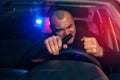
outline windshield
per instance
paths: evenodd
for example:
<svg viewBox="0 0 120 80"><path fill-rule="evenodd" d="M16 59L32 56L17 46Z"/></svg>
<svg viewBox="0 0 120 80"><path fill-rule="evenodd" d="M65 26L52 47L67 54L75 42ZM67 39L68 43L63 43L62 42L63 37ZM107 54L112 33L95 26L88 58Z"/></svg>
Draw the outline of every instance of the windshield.
<svg viewBox="0 0 120 80"><path fill-rule="evenodd" d="M78 34L77 37L82 34L86 33L87 34L91 34L87 31L93 32L91 33L95 34L96 38L100 44L101 45L103 46L104 50L109 51L107 50L112 50L113 52L112 53L108 52L107 55L115 54L113 55L115 56L120 54L120 9L119 0L35 0L37 1L29 0L14 0L10 1L2 0L0 2L0 48L0 52L2 56L0 56L0 66L5 67L3 66L8 66L12 67L20 61L21 57L29 53L37 53L37 50L44 44L44 40L50 36L51 36L53 31L50 27L51 26L50 19L50 14L55 10L60 9L69 11L72 15L75 22L75 26L77 33L75 34ZM80 44L75 44L76 47ZM111 60L111 58L108 60L107 61ZM38 56L34 56L37 57L38 59ZM115 59L116 57L112 58ZM115 62L118 63L119 65L119 62ZM106 60L105 63L106 65ZM118 60L118 56L117 57Z"/></svg>

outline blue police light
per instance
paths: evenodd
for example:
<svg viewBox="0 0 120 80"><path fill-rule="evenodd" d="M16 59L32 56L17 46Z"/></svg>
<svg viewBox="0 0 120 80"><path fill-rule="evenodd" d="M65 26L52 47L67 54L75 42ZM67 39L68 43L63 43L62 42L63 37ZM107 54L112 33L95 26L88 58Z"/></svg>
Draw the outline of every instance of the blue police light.
<svg viewBox="0 0 120 80"><path fill-rule="evenodd" d="M37 27L41 28L43 23L42 19L38 18L40 19L36 19L35 23L35 27Z"/></svg>
<svg viewBox="0 0 120 80"><path fill-rule="evenodd" d="M36 24L42 24L42 20L41 19L37 19L36 22Z"/></svg>

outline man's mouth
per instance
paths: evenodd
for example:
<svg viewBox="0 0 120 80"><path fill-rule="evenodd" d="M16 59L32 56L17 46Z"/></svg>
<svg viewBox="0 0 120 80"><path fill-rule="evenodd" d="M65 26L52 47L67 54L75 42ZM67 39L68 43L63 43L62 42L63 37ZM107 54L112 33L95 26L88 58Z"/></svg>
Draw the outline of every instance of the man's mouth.
<svg viewBox="0 0 120 80"><path fill-rule="evenodd" d="M74 35L70 34L66 36L62 39L62 43L64 44L68 42L73 36Z"/></svg>

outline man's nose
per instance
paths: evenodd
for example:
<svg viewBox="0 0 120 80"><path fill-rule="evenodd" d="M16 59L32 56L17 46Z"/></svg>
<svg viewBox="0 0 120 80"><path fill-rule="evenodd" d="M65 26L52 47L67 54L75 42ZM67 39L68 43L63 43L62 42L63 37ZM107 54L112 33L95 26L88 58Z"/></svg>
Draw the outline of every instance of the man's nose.
<svg viewBox="0 0 120 80"><path fill-rule="evenodd" d="M68 35L69 34L69 30L65 29L64 31L64 35Z"/></svg>

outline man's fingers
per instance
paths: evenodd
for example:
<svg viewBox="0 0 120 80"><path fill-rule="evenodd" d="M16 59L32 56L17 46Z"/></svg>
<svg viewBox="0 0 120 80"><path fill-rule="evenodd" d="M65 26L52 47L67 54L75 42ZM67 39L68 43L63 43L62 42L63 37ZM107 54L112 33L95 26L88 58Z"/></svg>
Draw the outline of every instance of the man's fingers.
<svg viewBox="0 0 120 80"><path fill-rule="evenodd" d="M80 40L88 43L96 44L97 41L96 40L94 37L84 37Z"/></svg>
<svg viewBox="0 0 120 80"><path fill-rule="evenodd" d="M53 56L54 55L58 55L59 53L58 44L56 40L56 37L55 39L53 35L51 38L50 36L49 42L50 48L52 51ZM57 44L54 44L55 43Z"/></svg>
<svg viewBox="0 0 120 80"><path fill-rule="evenodd" d="M53 54L55 52L55 48L52 38L50 37L48 42L51 50Z"/></svg>
<svg viewBox="0 0 120 80"><path fill-rule="evenodd" d="M68 47L67 43L66 45L65 43L63 46L63 49L67 49Z"/></svg>
<svg viewBox="0 0 120 80"><path fill-rule="evenodd" d="M48 40L45 40L45 44L47 49L50 54L52 53L52 51L48 42Z"/></svg>
<svg viewBox="0 0 120 80"><path fill-rule="evenodd" d="M84 37L80 40L83 41L88 37Z"/></svg>
<svg viewBox="0 0 120 80"><path fill-rule="evenodd" d="M52 36L52 38L54 49L54 53L57 54L59 53L59 48L57 38L58 37Z"/></svg>
<svg viewBox="0 0 120 80"><path fill-rule="evenodd" d="M62 45L62 41L60 37L58 36L51 36L53 37L49 37L49 38L45 40L45 44L47 48L47 49L50 53L54 55L58 55L59 53L60 48L61 50Z"/></svg>
<svg viewBox="0 0 120 80"><path fill-rule="evenodd" d="M96 49L97 47L97 45L85 45L84 48L87 49Z"/></svg>
<svg viewBox="0 0 120 80"><path fill-rule="evenodd" d="M86 51L86 52L91 54L94 55L96 51L96 49L89 49L87 50Z"/></svg>
<svg viewBox="0 0 120 80"><path fill-rule="evenodd" d="M103 55L103 51L99 44L98 43L95 37L84 37L80 40L83 41L84 41L84 48L88 54L89 52L91 55L98 56L102 56Z"/></svg>
<svg viewBox="0 0 120 80"><path fill-rule="evenodd" d="M84 46L91 45L96 45L92 42L84 42Z"/></svg>
<svg viewBox="0 0 120 80"><path fill-rule="evenodd" d="M58 49L61 50L62 46L62 41L60 37L59 36L55 37L57 38L58 45Z"/></svg>

